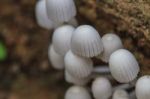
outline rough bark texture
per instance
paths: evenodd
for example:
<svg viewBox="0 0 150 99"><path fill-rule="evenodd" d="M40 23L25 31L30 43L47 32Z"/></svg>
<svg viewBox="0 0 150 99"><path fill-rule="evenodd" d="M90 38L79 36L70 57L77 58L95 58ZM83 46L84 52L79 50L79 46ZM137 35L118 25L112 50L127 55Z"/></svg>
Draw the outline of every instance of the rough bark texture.
<svg viewBox="0 0 150 99"><path fill-rule="evenodd" d="M77 0L78 7L79 9L78 10L82 18L80 19L84 19L89 21L88 22L95 26L99 31L101 35L105 34L106 33L113 32L117 34L122 38L125 48L129 49L130 50L135 54L137 58L140 63L142 69L141 73L144 74L150 74L150 48L150 1L148 0Z"/></svg>

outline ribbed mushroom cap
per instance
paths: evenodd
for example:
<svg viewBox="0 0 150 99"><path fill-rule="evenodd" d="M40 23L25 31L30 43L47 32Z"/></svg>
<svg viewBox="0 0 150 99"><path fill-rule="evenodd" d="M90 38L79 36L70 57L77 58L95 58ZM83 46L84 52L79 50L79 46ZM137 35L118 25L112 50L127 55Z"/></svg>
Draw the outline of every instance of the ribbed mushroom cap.
<svg viewBox="0 0 150 99"><path fill-rule="evenodd" d="M72 52L78 55L86 57L93 57L99 55L103 50L103 46L100 35L99 34L92 26L86 25L82 25L80 26L75 30L71 40L71 48Z"/></svg>
<svg viewBox="0 0 150 99"><path fill-rule="evenodd" d="M115 91L113 95L113 98L111 99L129 99L129 95L125 90L119 89Z"/></svg>
<svg viewBox="0 0 150 99"><path fill-rule="evenodd" d="M55 51L59 54L63 56L69 51L71 46L70 45L72 35L75 29L75 28L70 25L64 25L60 27L55 30L52 38L52 43Z"/></svg>
<svg viewBox="0 0 150 99"><path fill-rule="evenodd" d="M85 85L90 81L90 77L82 78L78 78L73 76L69 73L68 73L66 69L65 74L65 80L69 83L71 83L77 85L81 85L81 86Z"/></svg>
<svg viewBox="0 0 150 99"><path fill-rule="evenodd" d="M100 77L96 78L96 79L92 84L92 92L95 99L108 99L112 94L112 86L110 82L107 78L101 77Z"/></svg>
<svg viewBox="0 0 150 99"><path fill-rule="evenodd" d="M76 14L76 8L74 2L74 0L46 0L46 6L49 19L53 20L54 22L59 23L67 22L73 18Z"/></svg>
<svg viewBox="0 0 150 99"><path fill-rule="evenodd" d="M137 81L136 86L136 93L137 99L150 99L150 75L146 75L142 77Z"/></svg>
<svg viewBox="0 0 150 99"><path fill-rule="evenodd" d="M48 57L53 67L54 68L60 70L64 69L64 57L63 57L56 53L53 47L53 45L50 45L48 49Z"/></svg>
<svg viewBox="0 0 150 99"><path fill-rule="evenodd" d="M37 22L40 27L47 29L53 29L54 27L54 23L49 19L48 18L46 9L46 5L45 1L47 0L41 0L36 3L35 12L36 16L35 14Z"/></svg>
<svg viewBox="0 0 150 99"><path fill-rule="evenodd" d="M93 69L93 64L92 60L84 57L78 56L72 53L72 51L69 51L65 56L64 60L65 62L65 67L68 72L69 73L75 77L80 78L86 78L87 77L92 73Z"/></svg>
<svg viewBox="0 0 150 99"><path fill-rule="evenodd" d="M102 54L102 55L99 56L99 58L101 58L104 62L108 62L111 54L117 50L123 48L123 45L121 39L119 38L120 37L115 34L109 33L110 34L106 34L102 37L103 47L104 45L104 50Z"/></svg>
<svg viewBox="0 0 150 99"><path fill-rule="evenodd" d="M69 88L66 93L65 95L65 99L92 99L87 89L83 87L79 86L74 86L70 88Z"/></svg>
<svg viewBox="0 0 150 99"><path fill-rule="evenodd" d="M139 68L139 67L138 63L136 59L133 55L132 53L127 50L123 49L120 49L111 54L109 61L109 65L112 76L119 82L122 83L127 83L132 81L136 78L138 74L140 69Z"/></svg>

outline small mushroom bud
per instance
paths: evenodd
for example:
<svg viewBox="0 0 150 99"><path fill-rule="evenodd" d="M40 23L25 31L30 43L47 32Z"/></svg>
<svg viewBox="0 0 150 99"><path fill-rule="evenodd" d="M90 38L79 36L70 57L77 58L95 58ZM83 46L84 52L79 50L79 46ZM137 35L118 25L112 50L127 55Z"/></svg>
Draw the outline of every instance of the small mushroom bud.
<svg viewBox="0 0 150 99"><path fill-rule="evenodd" d="M99 55L103 50L103 46L100 35L99 34L92 26L87 25L84 25L80 26L75 30L71 40L71 48L72 52L78 55L85 57L93 57Z"/></svg>
<svg viewBox="0 0 150 99"><path fill-rule="evenodd" d="M86 78L87 77L92 73L93 69L93 63L91 59L79 56L78 56L74 54L70 51L66 54L66 55L64 59L65 63L65 67L68 72L69 73L73 76L79 78Z"/></svg>
<svg viewBox="0 0 150 99"><path fill-rule="evenodd" d="M50 29L54 28L54 26L53 22L49 19L48 18L46 10L46 6L45 1L47 0L41 0L37 2L36 5L35 11L36 17L37 22L40 27L41 25L41 27L46 29Z"/></svg>
<svg viewBox="0 0 150 99"><path fill-rule="evenodd" d="M111 54L115 51L124 47L123 46L121 39L115 34L109 33L111 34L107 34L102 37L102 40L104 48L104 52L100 55L97 57L100 58L105 62L108 62Z"/></svg>
<svg viewBox="0 0 150 99"><path fill-rule="evenodd" d="M92 99L90 95L90 94L86 88L79 86L74 86L70 88L69 88L66 93L65 95L65 99Z"/></svg>
<svg viewBox="0 0 150 99"><path fill-rule="evenodd" d="M125 90L119 89L115 91L113 95L113 98L111 99L129 99L129 95Z"/></svg>
<svg viewBox="0 0 150 99"><path fill-rule="evenodd" d="M112 54L110 57L109 61L109 65L112 76L119 82L122 83L127 83L133 81L137 76L139 72L139 66L137 61L133 55L132 53L127 50L123 49L120 49L118 50L113 53Z"/></svg>
<svg viewBox="0 0 150 99"><path fill-rule="evenodd" d="M112 86L110 82L107 78L101 77L97 78L96 79L92 84L92 92L95 99L108 99L112 94Z"/></svg>
<svg viewBox="0 0 150 99"><path fill-rule="evenodd" d="M54 32L52 39L52 43L55 51L59 54L63 56L70 50L70 44L72 35L75 29L75 28L69 25L65 25L63 26L62 26L56 29Z"/></svg>
<svg viewBox="0 0 150 99"><path fill-rule="evenodd" d="M53 47L53 45L50 45L48 49L48 56L51 63L53 67L54 68L60 70L64 69L64 57L63 57L56 53Z"/></svg>
<svg viewBox="0 0 150 99"><path fill-rule="evenodd" d="M75 5L74 0L46 0L46 6L49 19L53 20L54 22L59 23L67 22L73 18L76 14L76 9Z"/></svg>
<svg viewBox="0 0 150 99"><path fill-rule="evenodd" d="M148 75L142 77L137 81L136 86L136 93L137 99L150 99L150 76Z"/></svg>
<svg viewBox="0 0 150 99"><path fill-rule="evenodd" d="M82 78L78 78L73 76L69 73L68 73L66 69L65 74L65 80L69 83L71 83L77 85L81 85L81 86L85 85L90 81L90 77Z"/></svg>

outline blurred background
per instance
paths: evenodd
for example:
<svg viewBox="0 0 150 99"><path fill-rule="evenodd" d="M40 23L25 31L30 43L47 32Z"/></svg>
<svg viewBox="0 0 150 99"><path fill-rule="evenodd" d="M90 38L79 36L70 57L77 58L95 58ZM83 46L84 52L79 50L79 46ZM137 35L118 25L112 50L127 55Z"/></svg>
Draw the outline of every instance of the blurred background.
<svg viewBox="0 0 150 99"><path fill-rule="evenodd" d="M35 5L37 0L0 0L0 99L63 99L65 91L69 85L64 80L63 71L57 71L52 68L50 63L48 59L48 47L51 41L52 32L41 28L37 25L35 17ZM78 12L77 18L80 24L89 24L94 26L99 32L101 36L107 33L112 32L118 34L122 38L124 46L132 52L133 52L140 64L141 68L140 75L150 74L150 4L149 0L76 0ZM94 58L95 64L102 64L102 62L95 59Z"/></svg>

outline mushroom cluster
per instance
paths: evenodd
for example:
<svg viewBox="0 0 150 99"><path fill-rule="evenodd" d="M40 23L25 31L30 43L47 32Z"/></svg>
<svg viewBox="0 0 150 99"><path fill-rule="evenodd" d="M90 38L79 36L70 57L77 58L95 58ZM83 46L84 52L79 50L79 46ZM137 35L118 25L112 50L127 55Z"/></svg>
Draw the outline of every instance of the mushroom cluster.
<svg viewBox="0 0 150 99"><path fill-rule="evenodd" d="M142 77L138 80L137 79L140 69L138 62L133 54L129 51L123 47L123 44L119 36L114 33L107 33L101 37L99 32L91 25L79 25L75 17L77 12L76 9L75 4L73 0L38 0L36 6L36 17L38 25L46 29L54 29L52 39L52 43L49 45L48 54L49 59L53 67L58 70L64 70L64 74L66 82L71 83L74 85L66 91L65 99L111 99L109 98L116 99L150 99L150 77L149 75ZM93 56L105 62L105 64L98 66L94 66L94 62L92 60ZM121 85L117 85L111 82L117 82ZM86 85L90 85L91 84L91 88ZM93 81L92 83L89 82Z"/></svg>

